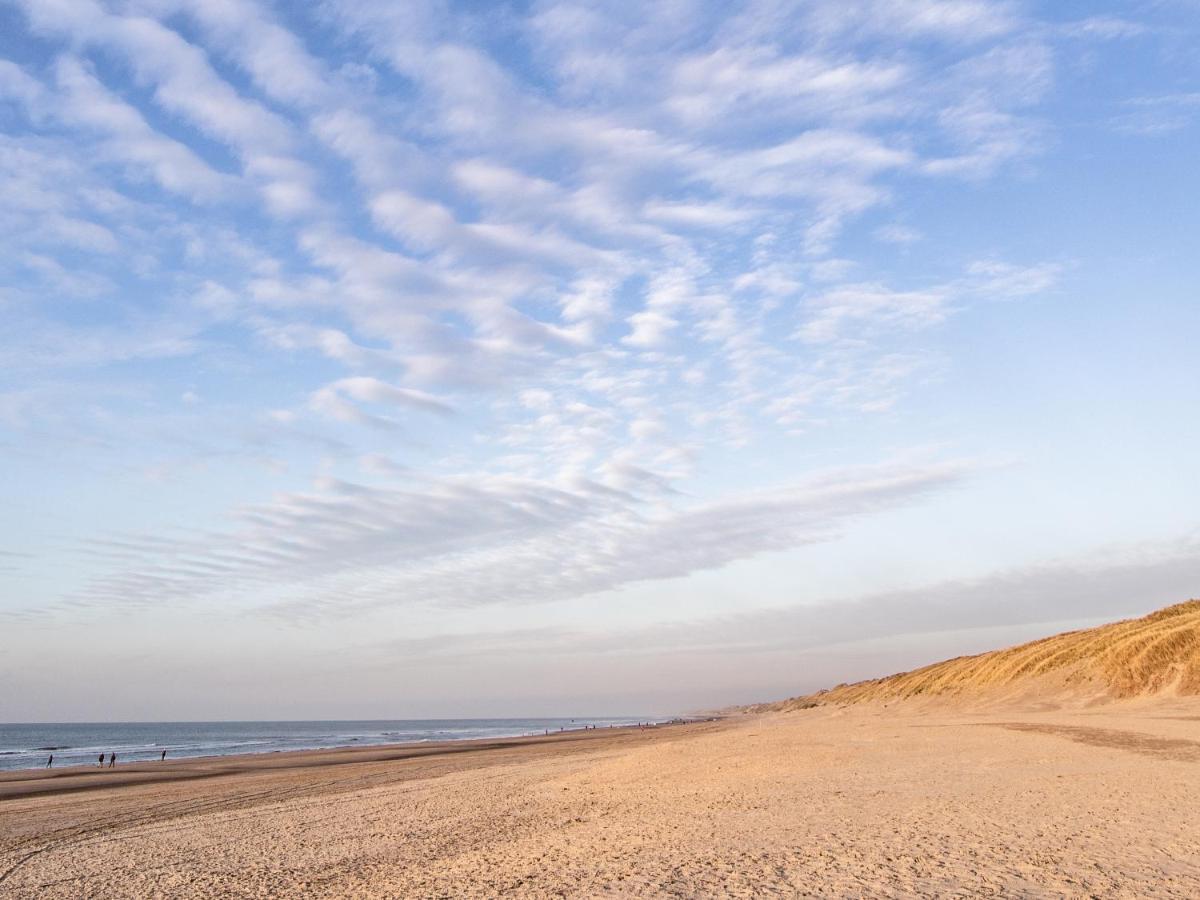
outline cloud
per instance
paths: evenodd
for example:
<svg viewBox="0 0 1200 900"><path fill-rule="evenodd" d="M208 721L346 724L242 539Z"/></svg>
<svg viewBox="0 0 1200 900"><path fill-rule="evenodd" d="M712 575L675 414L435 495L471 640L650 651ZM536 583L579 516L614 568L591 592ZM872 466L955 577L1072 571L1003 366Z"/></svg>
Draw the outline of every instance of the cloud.
<svg viewBox="0 0 1200 900"><path fill-rule="evenodd" d="M792 661L789 670L808 673L790 684L774 676L776 696L795 695L839 682L889 674L897 660L913 666L936 661L930 653L942 652L944 634L961 645L975 631L1020 629L1032 638L1064 623L1098 622L1140 615L1200 595L1200 538L1192 535L1157 542L1109 546L1075 557L1053 559L991 572L972 579L933 582L908 590L840 598L801 597L793 605L696 618L673 619L637 628L585 630L561 626L496 632L434 634L413 640L393 639L372 647L373 653L410 662L471 660L504 667L531 655L613 665L617 659L634 666L638 658L697 658L712 672L731 664L762 670L764 682L778 653ZM720 685L700 685L694 696L704 698ZM886 639L892 652L882 652L878 640ZM1003 634L992 642L1001 646L1008 638ZM829 659L826 650L839 651Z"/></svg>
<svg viewBox="0 0 1200 900"><path fill-rule="evenodd" d="M1200 92L1179 92L1169 94L1132 98L1122 102L1122 111L1110 119L1111 126L1124 133L1151 137L1176 132L1194 123L1200 115Z"/></svg>
<svg viewBox="0 0 1200 900"><path fill-rule="evenodd" d="M334 1L297 11L248 0L140 0L119 5L21 2L32 62L0 65L0 92L19 126L0 140L1 222L12 240L0 251L5 319L18 325L0 352L33 382L69 364L87 368L80 380L131 377L113 364L140 359L137 385L146 408L178 410L185 390L201 397L184 423L166 421L148 453L170 458L205 434L229 465L271 466L294 477L363 477L267 499L268 484L228 530L137 551L75 599L197 602L247 584L260 603L292 601L293 565L322 583L313 609L417 597L444 604L573 597L651 578L668 578L826 537L871 497L894 498L875 476L848 474L846 494L812 484L718 496L710 463L734 446L749 454L854 415L893 409L917 380L938 370L937 326L985 301L1048 291L1061 267L982 256L959 276L916 282L861 251L853 226L912 221L908 191L932 191L944 177L990 178L1040 150L1038 106L1055 84L1054 36L1015 4L941 0L665 5L540 6L505 12L503 25L528 57L496 53L487 16L467 7ZM895 502L915 500L955 477L930 471L896 489ZM195 354L187 380L150 361ZM915 245L916 226L879 228L879 239ZM142 413L106 410L105 440ZM79 398L62 418L95 422Z"/></svg>
<svg viewBox="0 0 1200 900"><path fill-rule="evenodd" d="M397 462L389 456L379 453L370 453L360 458L359 464L363 471L370 474L392 478L409 476L413 474L413 470L409 467Z"/></svg>
<svg viewBox="0 0 1200 900"><path fill-rule="evenodd" d="M924 327L942 321L948 314L949 295L943 288L923 291L896 291L877 284L858 284L839 287L816 298L810 305L812 313L799 332L800 338L812 342L824 342L833 340L844 334L848 327L894 327L913 328Z"/></svg>
<svg viewBox="0 0 1200 900"><path fill-rule="evenodd" d="M0 59L0 96L17 104L33 115L37 116L46 99L47 90L42 83L24 71L20 66L6 59Z"/></svg>
<svg viewBox="0 0 1200 900"><path fill-rule="evenodd" d="M663 313L651 310L633 314L629 319L631 329L629 334L623 339L625 343L641 348L651 348L660 345L665 339L668 333L678 324L676 320Z"/></svg>
<svg viewBox="0 0 1200 900"><path fill-rule="evenodd" d="M644 211L647 217L654 220L672 223L678 225L706 228L722 228L738 224L754 217L754 211L734 209L718 204L707 203L668 202L656 200L646 204Z"/></svg>
<svg viewBox="0 0 1200 900"><path fill-rule="evenodd" d="M880 638L962 631L971 629L1033 625L1069 620L1105 619L1142 614L1196 596L1200 567L1200 540L1188 535L1168 542L1109 546L1075 558L1058 558L994 572L972 579L935 583L915 589L878 594L837 602L813 602L779 611L734 617L721 624L731 632L756 637L762 646L784 644L780 636L788 635L786 642L797 649Z"/></svg>
<svg viewBox="0 0 1200 900"><path fill-rule="evenodd" d="M303 108L320 108L337 101L338 95L333 76L323 62L310 54L296 35L271 19L269 13L256 3L237 0L219 0L215 2L157 2L153 5L162 13L169 12L188 16L203 28L213 47L224 56L234 58L249 73L256 86L276 100Z"/></svg>
<svg viewBox="0 0 1200 900"><path fill-rule="evenodd" d="M1021 266L996 260L982 260L971 263L967 268L967 279L962 283L965 289L981 294L1007 298L1021 297L1045 292L1059 283L1065 267L1059 263L1047 262L1026 266Z"/></svg>
<svg viewBox="0 0 1200 900"><path fill-rule="evenodd" d="M913 228L897 224L889 224L876 229L874 233L877 238L886 243L901 245L908 245L921 240L923 236L919 231Z"/></svg>
<svg viewBox="0 0 1200 900"><path fill-rule="evenodd" d="M1149 29L1146 25L1116 16L1098 15L1074 21L1063 23L1060 30L1063 35L1076 38L1110 40L1120 40L1142 36L1148 33Z"/></svg>
<svg viewBox="0 0 1200 900"><path fill-rule="evenodd" d="M282 618L340 617L376 607L413 604L442 606L508 604L570 599L642 581L677 578L762 554L832 539L853 520L914 502L959 483L970 471L964 463L939 463L924 465L895 465L833 471L765 492L682 506L650 504L629 491L613 490L583 479L560 485L501 476L417 481L406 488L374 487L326 479L315 492L283 494L271 502L240 509L241 529L186 538L124 536L90 541L88 545L114 568L91 584L74 602L136 607L148 603L194 603L231 595L253 596ZM660 491L649 472L633 478L626 472L622 482L627 489Z"/></svg>
<svg viewBox="0 0 1200 900"><path fill-rule="evenodd" d="M191 124L204 135L231 148L241 161L243 176L258 189L266 208L274 215L289 217L313 211L317 204L313 191L314 172L293 154L297 140L288 122L263 105L243 96L212 67L204 50L184 39L179 33L151 16L114 14L90 0L77 0L52 7L30 2L21 3L35 32L66 38L75 48L94 47L115 56L131 69L137 82L151 89L156 105ZM138 161L150 164L158 179L173 190L183 159L163 159L170 142L156 135L133 141L129 131L148 132L143 120L139 126L132 111L107 98L102 109L93 110L87 100L75 105L74 114L127 135L122 147ZM68 71L65 77L69 84L98 96L95 86L82 84L79 75ZM195 200L206 194L194 192Z"/></svg>
<svg viewBox="0 0 1200 900"><path fill-rule="evenodd" d="M860 340L890 330L910 331L937 325L956 311L956 304L987 298L1018 298L1046 292L1058 282L1063 271L1062 264L1050 262L1021 266L996 260L982 260L969 263L962 278L919 290L896 290L877 283L842 284L812 298L806 304L806 315L796 337L811 343L827 343L845 339Z"/></svg>
<svg viewBox="0 0 1200 900"><path fill-rule="evenodd" d="M967 0L851 0L851 2L819 4L810 14L812 22L827 32L865 32L877 35L931 36L953 41L974 42L1001 36L1017 28L1020 21L1013 4Z"/></svg>
<svg viewBox="0 0 1200 900"><path fill-rule="evenodd" d="M453 412L451 407L434 396L419 390L394 386L369 376L357 376L342 379L327 385L314 392L310 399L310 405L314 410L342 420L359 424L380 425L396 425L392 419L367 413L352 401L396 408L402 408L445 415Z"/></svg>
<svg viewBox="0 0 1200 900"><path fill-rule="evenodd" d="M159 134L149 126L141 113L115 96L78 60L64 56L56 66L56 81L62 92L60 105L50 107L60 117L69 122L98 132L106 138L100 147L112 160L126 165L135 178L144 172L166 190L184 195L201 202L211 202L221 196L232 195L234 180L212 168L185 145Z"/></svg>
<svg viewBox="0 0 1200 900"><path fill-rule="evenodd" d="M139 80L153 87L155 100L166 108L183 115L203 128L207 133L240 149L267 147L281 153L290 142L287 126L267 109L238 95L229 84L218 76L206 59L204 52L161 23L149 17L111 14L98 4L87 0L49 6L38 3L21 3L35 29L47 34L61 34L81 42L112 48L130 64Z"/></svg>
<svg viewBox="0 0 1200 900"><path fill-rule="evenodd" d="M458 224L452 213L443 205L417 198L400 191L389 191L376 196L371 202L371 211L376 222L382 227L421 250L435 249L445 244Z"/></svg>
<svg viewBox="0 0 1200 900"><path fill-rule="evenodd" d="M687 57L676 63L670 74L671 83L665 105L669 111L690 126L720 124L725 127L736 124L749 110L770 106L779 116L817 110L830 111L840 104L869 102L874 96L894 90L908 78L904 65L882 61L865 62L837 60L810 55L783 56L768 44L754 46L721 47L704 54Z"/></svg>

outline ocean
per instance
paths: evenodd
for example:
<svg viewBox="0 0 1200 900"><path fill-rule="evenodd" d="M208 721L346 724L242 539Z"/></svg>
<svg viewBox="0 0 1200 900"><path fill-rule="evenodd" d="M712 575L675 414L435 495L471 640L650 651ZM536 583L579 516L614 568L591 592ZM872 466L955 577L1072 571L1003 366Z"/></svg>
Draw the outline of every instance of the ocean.
<svg viewBox="0 0 1200 900"><path fill-rule="evenodd" d="M648 721L637 717L585 718L478 719L250 722L108 723L0 724L0 771L43 767L52 752L55 766L96 765L100 753L117 753L117 764L159 759L164 749L168 759L415 742L463 740L528 735L594 725L602 727Z"/></svg>

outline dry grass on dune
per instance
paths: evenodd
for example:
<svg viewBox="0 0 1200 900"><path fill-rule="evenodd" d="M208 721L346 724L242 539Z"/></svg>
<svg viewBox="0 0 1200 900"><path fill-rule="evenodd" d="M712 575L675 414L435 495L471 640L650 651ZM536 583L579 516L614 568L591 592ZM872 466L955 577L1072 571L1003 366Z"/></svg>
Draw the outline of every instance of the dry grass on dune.
<svg viewBox="0 0 1200 900"><path fill-rule="evenodd" d="M1086 630L1065 633L1002 650L948 660L908 672L847 685L771 706L775 709L796 709L819 704L840 704L896 700L925 696L967 697L1001 693L1033 684L1052 674L1065 687L1090 688L1100 698L1130 698L1172 691L1182 695L1200 694L1200 601L1195 599L1163 609L1139 619L1118 622Z"/></svg>

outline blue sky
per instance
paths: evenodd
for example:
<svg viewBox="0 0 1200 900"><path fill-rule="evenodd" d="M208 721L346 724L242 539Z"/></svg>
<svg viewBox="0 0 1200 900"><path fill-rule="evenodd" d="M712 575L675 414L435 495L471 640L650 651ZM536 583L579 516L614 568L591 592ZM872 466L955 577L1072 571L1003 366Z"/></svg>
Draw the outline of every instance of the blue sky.
<svg viewBox="0 0 1200 900"><path fill-rule="evenodd" d="M942 0L713 4L398 4L45 0L0 4L0 376L2 720L651 713L776 697L1168 604L1200 594L1197 257L1198 10L1192 2L1090 4Z"/></svg>

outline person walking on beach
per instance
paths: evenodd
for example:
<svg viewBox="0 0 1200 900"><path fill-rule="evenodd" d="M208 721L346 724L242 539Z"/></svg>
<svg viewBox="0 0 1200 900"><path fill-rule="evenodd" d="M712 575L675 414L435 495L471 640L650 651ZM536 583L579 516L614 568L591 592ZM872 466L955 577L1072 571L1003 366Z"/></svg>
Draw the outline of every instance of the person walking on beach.
<svg viewBox="0 0 1200 900"><path fill-rule="evenodd" d="M161 753L160 761L165 761L166 753L167 755L167 750L163 749Z"/></svg>
<svg viewBox="0 0 1200 900"><path fill-rule="evenodd" d="M115 762L117 757L114 751L113 753L110 753L108 767L111 768L115 766Z"/></svg>
<svg viewBox="0 0 1200 900"><path fill-rule="evenodd" d="M99 756L99 761L98 765L101 767L105 766L104 765L105 754L101 753Z"/></svg>
<svg viewBox="0 0 1200 900"><path fill-rule="evenodd" d="M49 756L49 757L48 761L46 765L46 769L52 767L54 757L52 752Z"/></svg>

